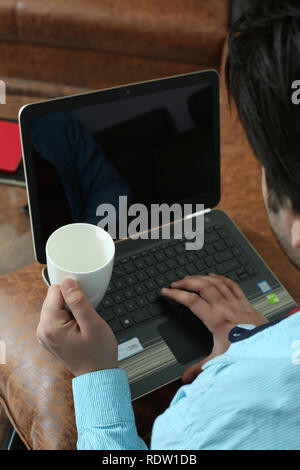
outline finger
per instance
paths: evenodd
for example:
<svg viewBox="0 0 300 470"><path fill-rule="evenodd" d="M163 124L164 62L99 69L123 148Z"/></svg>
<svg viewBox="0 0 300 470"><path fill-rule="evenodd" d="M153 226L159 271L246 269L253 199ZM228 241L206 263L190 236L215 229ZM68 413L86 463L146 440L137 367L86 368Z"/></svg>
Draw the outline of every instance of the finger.
<svg viewBox="0 0 300 470"><path fill-rule="evenodd" d="M219 291L226 300L231 301L236 298L234 294L228 286L226 282L224 282L224 280L211 275L210 275L206 277L207 281L213 284Z"/></svg>
<svg viewBox="0 0 300 470"><path fill-rule="evenodd" d="M171 284L172 288L186 289L190 291L198 292L204 300L205 299L209 304L213 304L223 299L224 298L219 290L212 283L208 281L207 276L188 276L183 279L179 281L176 281Z"/></svg>
<svg viewBox="0 0 300 470"><path fill-rule="evenodd" d="M242 290L239 285L230 279L224 276L219 275L212 273L210 273L209 277L219 279L224 282L234 295L236 298L243 299L243 300L247 298Z"/></svg>
<svg viewBox="0 0 300 470"><path fill-rule="evenodd" d="M190 292L187 292L183 290L174 288L163 288L161 292L165 296L170 298L187 307L199 318L204 321L207 317L209 315L209 311L210 307L205 300L200 298L198 294Z"/></svg>
<svg viewBox="0 0 300 470"><path fill-rule="evenodd" d="M68 321L72 318L71 314L64 309L64 300L58 285L53 285L49 287L45 300L44 300L41 312L41 321L50 321L54 323L57 321L63 322L64 323Z"/></svg>
<svg viewBox="0 0 300 470"><path fill-rule="evenodd" d="M87 298L85 294L78 284L74 280L70 279L65 279L60 286L61 292L65 301L68 305L81 331L88 331L92 329L94 324L98 324L102 321L104 325L105 322L97 313L92 305Z"/></svg>

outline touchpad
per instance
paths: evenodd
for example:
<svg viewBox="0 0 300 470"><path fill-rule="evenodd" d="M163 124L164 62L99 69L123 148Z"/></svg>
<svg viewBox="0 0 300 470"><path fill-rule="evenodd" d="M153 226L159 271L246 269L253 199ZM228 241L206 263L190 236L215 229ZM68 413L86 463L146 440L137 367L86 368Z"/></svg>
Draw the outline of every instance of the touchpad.
<svg viewBox="0 0 300 470"><path fill-rule="evenodd" d="M209 331L199 319L186 308L181 308L181 313L179 314L174 312L174 317L170 320L163 324L158 326L158 331L171 350L178 361L180 363L184 365L190 362L198 359L200 360L209 355L213 347L213 341L211 333Z"/></svg>

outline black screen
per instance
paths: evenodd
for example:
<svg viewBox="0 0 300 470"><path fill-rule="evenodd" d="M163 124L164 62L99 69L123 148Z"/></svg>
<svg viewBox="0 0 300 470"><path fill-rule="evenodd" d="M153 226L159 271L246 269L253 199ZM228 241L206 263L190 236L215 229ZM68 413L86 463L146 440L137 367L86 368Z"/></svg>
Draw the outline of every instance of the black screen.
<svg viewBox="0 0 300 470"><path fill-rule="evenodd" d="M67 223L78 222L98 223L100 219L96 214L97 208L102 203L113 204L118 215L119 195L127 196L129 205L137 202L149 206L154 203L195 202L206 204L205 198L216 190L219 183L218 138L218 121L216 117L216 97L212 81L195 84L134 96L128 96L87 106L71 107L65 102L63 110L30 117L30 134L36 195L35 199L38 212L41 237L43 245L54 230ZM27 184L33 184L31 177ZM128 91L127 95L135 94Z"/></svg>

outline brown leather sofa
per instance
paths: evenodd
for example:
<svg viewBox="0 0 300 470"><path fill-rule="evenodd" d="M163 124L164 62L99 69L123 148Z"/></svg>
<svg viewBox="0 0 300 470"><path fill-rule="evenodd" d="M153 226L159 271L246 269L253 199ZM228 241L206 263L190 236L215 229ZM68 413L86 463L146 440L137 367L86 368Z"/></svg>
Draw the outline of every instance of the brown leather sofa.
<svg viewBox="0 0 300 470"><path fill-rule="evenodd" d="M44 98L76 93L82 88L96 89L210 68L219 69L224 41L227 33L229 20L230 0L109 0L0 0L0 78L6 80L8 93ZM35 332L42 300L46 292L40 276L40 265L35 265L0 279L0 323L1 339L6 341L8 354L7 362L0 374L0 401L21 438L29 449L73 449L77 443L69 372L36 343ZM135 403L136 417L140 435L144 436L149 432L154 417L166 407L173 393L180 384L176 382L164 391ZM0 433L4 415L0 405ZM230 144L231 130L226 141Z"/></svg>
<svg viewBox="0 0 300 470"><path fill-rule="evenodd" d="M122 83L128 83L208 68L219 68L222 47L226 34L229 20L230 0L90 0L0 0L0 77L69 85L96 89L113 86Z"/></svg>

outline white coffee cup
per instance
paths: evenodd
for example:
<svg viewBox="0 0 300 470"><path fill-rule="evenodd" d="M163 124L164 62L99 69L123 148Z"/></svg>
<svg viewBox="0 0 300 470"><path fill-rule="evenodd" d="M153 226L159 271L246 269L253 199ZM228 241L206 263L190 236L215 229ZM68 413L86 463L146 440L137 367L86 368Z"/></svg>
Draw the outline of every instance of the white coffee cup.
<svg viewBox="0 0 300 470"><path fill-rule="evenodd" d="M47 267L49 278L51 285L56 284L60 285L65 278L70 278L76 281L85 293L87 297L94 307L98 306L105 294L109 284L112 272L115 252L115 245L111 236L104 230L98 226L86 223L74 223L61 227L52 233L48 239L46 245L46 251Z"/></svg>

